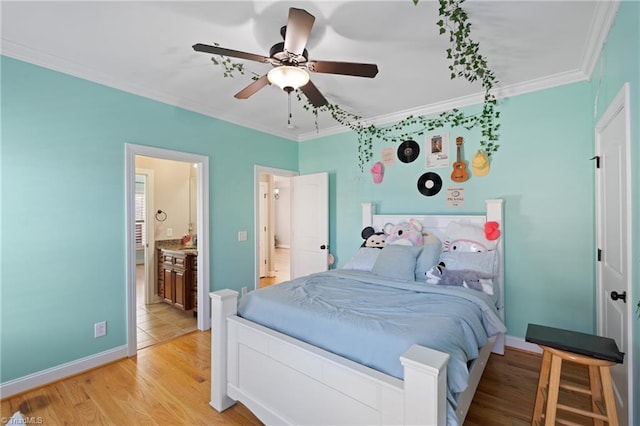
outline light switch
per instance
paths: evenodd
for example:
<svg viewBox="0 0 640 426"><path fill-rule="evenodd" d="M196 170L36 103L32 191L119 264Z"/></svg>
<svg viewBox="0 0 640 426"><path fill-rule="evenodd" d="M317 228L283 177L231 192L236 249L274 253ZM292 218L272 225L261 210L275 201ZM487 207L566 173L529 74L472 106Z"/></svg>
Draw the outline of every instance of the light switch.
<svg viewBox="0 0 640 426"><path fill-rule="evenodd" d="M166 230L167 236L173 236L173 229L171 228L167 228Z"/></svg>
<svg viewBox="0 0 640 426"><path fill-rule="evenodd" d="M247 239L247 231L239 231L238 234L238 241L246 241Z"/></svg>

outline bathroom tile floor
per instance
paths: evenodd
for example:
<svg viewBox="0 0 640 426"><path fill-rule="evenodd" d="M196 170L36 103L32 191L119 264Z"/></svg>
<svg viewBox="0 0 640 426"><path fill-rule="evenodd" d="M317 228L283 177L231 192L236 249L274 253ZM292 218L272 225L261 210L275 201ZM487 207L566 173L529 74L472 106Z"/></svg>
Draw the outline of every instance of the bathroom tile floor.
<svg viewBox="0 0 640 426"><path fill-rule="evenodd" d="M136 269L137 277L137 293L136 297L137 301L137 308L136 312L137 320L137 350L162 342L169 340L196 330L197 328L197 320L193 315L192 311L185 312L164 303L157 303L148 305L144 304L144 265L138 265Z"/></svg>

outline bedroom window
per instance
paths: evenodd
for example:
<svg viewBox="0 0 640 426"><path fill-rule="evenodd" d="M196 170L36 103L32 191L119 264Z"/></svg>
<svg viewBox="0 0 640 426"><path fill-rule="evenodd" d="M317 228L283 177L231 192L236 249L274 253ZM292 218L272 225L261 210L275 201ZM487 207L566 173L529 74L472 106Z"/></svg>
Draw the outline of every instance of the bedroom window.
<svg viewBox="0 0 640 426"><path fill-rule="evenodd" d="M135 237L136 249L143 249L146 244L146 222L145 224L146 212L145 187L144 176L140 175L136 175L135 209Z"/></svg>

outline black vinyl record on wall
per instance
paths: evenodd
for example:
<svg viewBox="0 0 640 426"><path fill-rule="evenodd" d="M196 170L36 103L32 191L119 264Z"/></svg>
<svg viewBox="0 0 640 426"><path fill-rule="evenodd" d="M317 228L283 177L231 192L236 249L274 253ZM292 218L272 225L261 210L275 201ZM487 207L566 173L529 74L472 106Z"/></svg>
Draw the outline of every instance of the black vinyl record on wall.
<svg viewBox="0 0 640 426"><path fill-rule="evenodd" d="M432 172L425 172L418 180L417 185L419 192L423 195L428 196L432 196L438 194L442 187L442 180L440 176L436 173Z"/></svg>
<svg viewBox="0 0 640 426"><path fill-rule="evenodd" d="M417 142L412 140L403 141L399 146L397 151L397 155L399 160L405 163L410 163L417 159L419 154L420 150L419 146Z"/></svg>

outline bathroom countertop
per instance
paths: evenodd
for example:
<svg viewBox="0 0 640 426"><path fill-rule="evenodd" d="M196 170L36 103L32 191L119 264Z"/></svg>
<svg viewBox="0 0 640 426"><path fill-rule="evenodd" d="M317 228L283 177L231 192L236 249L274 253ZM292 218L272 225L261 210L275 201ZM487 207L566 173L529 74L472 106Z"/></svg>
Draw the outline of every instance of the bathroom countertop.
<svg viewBox="0 0 640 426"><path fill-rule="evenodd" d="M194 255L197 256L198 252L196 247L183 245L180 239L175 240L160 240L156 241L156 248L158 249L183 253L190 255Z"/></svg>

